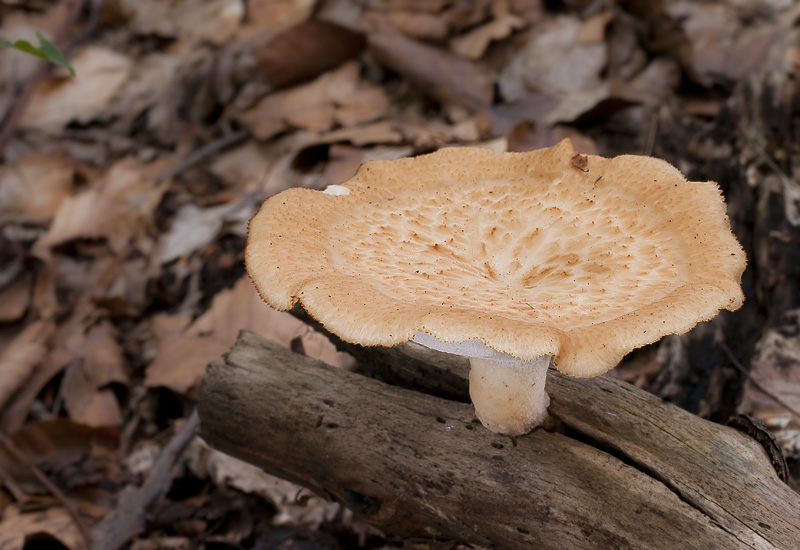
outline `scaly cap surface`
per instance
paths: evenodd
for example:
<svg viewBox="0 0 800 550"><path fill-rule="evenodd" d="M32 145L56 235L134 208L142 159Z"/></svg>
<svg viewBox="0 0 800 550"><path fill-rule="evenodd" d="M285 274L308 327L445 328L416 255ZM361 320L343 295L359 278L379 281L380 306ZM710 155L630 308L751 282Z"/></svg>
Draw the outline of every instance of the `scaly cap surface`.
<svg viewBox="0 0 800 550"><path fill-rule="evenodd" d="M675 168L662 160L639 156L602 157L586 156L587 166L574 164L572 144L567 139L550 148L524 153L499 153L477 148L450 148L420 157L365 163L351 180L330 193L294 188L267 199L251 222L245 257L248 271L264 300L277 309L289 309L297 301L327 328L351 343L389 346L409 340L420 330L448 343L477 338L493 349L527 360L551 353L557 368L567 375L589 377L607 372L629 351L672 333L683 333L724 309L735 310L744 302L740 282L747 258L731 231L720 189L714 182L688 182Z"/></svg>

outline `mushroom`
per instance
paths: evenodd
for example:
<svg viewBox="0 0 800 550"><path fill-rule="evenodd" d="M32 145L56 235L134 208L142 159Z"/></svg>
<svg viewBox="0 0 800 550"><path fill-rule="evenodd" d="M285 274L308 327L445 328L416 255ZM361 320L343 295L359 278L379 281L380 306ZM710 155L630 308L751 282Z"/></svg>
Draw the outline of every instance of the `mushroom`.
<svg viewBox="0 0 800 550"><path fill-rule="evenodd" d="M245 256L247 269L264 301L283 311L298 302L330 331L353 344L390 346L411 340L433 348L471 357L470 393L480 421L492 431L516 436L530 431L547 416L546 372L551 362L560 372L575 377L596 377L614 367L626 353L671 333L685 333L699 322L711 319L722 309L736 310L743 302L740 280L746 264L744 252L732 233L719 187L713 182L688 182L676 168L661 160L640 156L598 157L577 155L568 139L552 147L524 153L499 153L477 148L450 148L414 158L364 163L349 182L320 191L292 188L266 200L251 222Z"/></svg>

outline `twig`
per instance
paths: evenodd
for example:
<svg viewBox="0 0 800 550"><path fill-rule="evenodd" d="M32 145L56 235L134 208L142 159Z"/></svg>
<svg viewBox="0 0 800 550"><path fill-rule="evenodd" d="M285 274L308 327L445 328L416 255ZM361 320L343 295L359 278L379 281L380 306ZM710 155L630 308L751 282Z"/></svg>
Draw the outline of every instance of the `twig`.
<svg viewBox="0 0 800 550"><path fill-rule="evenodd" d="M651 113L651 115L644 155L651 156L653 151L657 135L658 129L659 116L658 112Z"/></svg>
<svg viewBox="0 0 800 550"><path fill-rule="evenodd" d="M9 437L4 434L0 433L0 443L6 450L10 454L21 464L27 467L42 485L58 500L59 500L72 518L81 535L84 540L87 547L91 544L91 535L86 525L81 518L78 510L74 503L56 486L52 483L49 479L36 465L31 462Z"/></svg>
<svg viewBox="0 0 800 550"><path fill-rule="evenodd" d="M179 174L210 156L245 139L250 136L250 132L246 129L242 129L226 135L201 147L176 164L163 170L157 174L154 179L158 183L166 179L171 178Z"/></svg>
<svg viewBox="0 0 800 550"><path fill-rule="evenodd" d="M753 377L749 371L745 369L741 362L735 357L730 349L725 343L721 343L721 348L725 351L734 367L738 370L760 391L790 412L798 418L800 419L800 412L790 404L763 385L763 384Z"/></svg>
<svg viewBox="0 0 800 550"><path fill-rule="evenodd" d="M124 545L144 529L146 512L162 498L170 487L172 467L195 436L195 431L199 424L198 413L194 411L182 427L162 450L155 462L145 483L137 489L129 488L124 490L114 510L94 530L95 542L91 550L116 550Z"/></svg>

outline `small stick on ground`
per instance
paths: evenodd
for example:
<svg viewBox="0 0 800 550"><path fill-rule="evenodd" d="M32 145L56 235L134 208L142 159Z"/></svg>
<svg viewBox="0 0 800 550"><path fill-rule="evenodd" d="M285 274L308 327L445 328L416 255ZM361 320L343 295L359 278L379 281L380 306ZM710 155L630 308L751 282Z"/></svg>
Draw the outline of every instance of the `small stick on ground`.
<svg viewBox="0 0 800 550"><path fill-rule="evenodd" d="M122 492L116 507L94 530L95 541L92 550L115 550L121 547L144 530L147 511L161 499L170 487L172 479L172 467L195 436L195 432L199 424L198 414L195 410L167 445L162 450L155 462L145 483L139 488L128 487Z"/></svg>
<svg viewBox="0 0 800 550"><path fill-rule="evenodd" d="M785 400L770 390L751 375L751 374L734 355L730 349L725 343L721 343L721 347L728 357L732 365L744 375L758 390L783 407L789 412L800 419L800 412Z"/></svg>
<svg viewBox="0 0 800 550"><path fill-rule="evenodd" d="M52 483L49 479L36 465L32 463L16 445L13 440L4 434L0 433L0 443L10 455L21 464L27 467L37 479L56 499L60 501L72 518L83 538L87 547L91 544L91 535L85 523L84 523L76 506L59 488Z"/></svg>

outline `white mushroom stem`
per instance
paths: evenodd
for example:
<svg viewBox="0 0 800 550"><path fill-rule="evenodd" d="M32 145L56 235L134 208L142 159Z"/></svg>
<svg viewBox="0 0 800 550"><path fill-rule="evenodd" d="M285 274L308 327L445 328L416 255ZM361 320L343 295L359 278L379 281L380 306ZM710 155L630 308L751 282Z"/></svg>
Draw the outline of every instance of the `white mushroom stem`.
<svg viewBox="0 0 800 550"><path fill-rule="evenodd" d="M547 371L553 356L547 355L531 361L509 360L496 361L491 359L470 357L470 395L475 408L476 415L485 427L494 432L515 436L527 433L544 421L550 401L545 389Z"/></svg>

